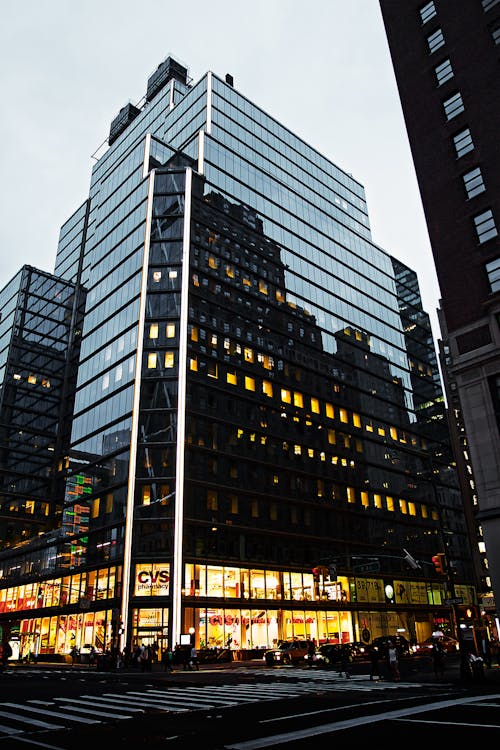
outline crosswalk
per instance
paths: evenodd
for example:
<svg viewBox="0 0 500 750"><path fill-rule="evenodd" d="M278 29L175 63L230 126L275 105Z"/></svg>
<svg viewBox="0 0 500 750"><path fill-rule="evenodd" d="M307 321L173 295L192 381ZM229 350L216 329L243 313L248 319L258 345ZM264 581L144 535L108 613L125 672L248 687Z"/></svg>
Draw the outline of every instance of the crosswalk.
<svg viewBox="0 0 500 750"><path fill-rule="evenodd" d="M320 690L334 690L379 691L404 687L405 683L371 681L365 676L340 677L335 673L301 671L298 676L296 672L284 670L273 672L273 683L260 681L258 677L269 676L269 670L252 668L248 670L254 679L251 684L192 685L178 686L166 684L161 689L147 686L122 692L84 693L76 697L56 696L47 700L5 701L0 703L0 740L6 737L42 730L55 730L128 719L151 710L157 710L174 713L216 709L258 702L293 698ZM414 682L406 684L414 688L419 686ZM243 668L238 674L248 671Z"/></svg>

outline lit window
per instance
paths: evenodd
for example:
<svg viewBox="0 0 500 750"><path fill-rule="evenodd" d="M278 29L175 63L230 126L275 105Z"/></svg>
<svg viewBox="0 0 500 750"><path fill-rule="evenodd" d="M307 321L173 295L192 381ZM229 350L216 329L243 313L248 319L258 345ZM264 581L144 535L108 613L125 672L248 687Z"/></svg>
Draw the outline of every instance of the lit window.
<svg viewBox="0 0 500 750"><path fill-rule="evenodd" d="M254 362L254 353L252 349L245 347L244 350L244 358L246 362L250 362L250 363Z"/></svg>
<svg viewBox="0 0 500 750"><path fill-rule="evenodd" d="M446 117L448 121L452 119L465 110L462 98L460 93L457 92L451 96L443 102L443 106Z"/></svg>
<svg viewBox="0 0 500 750"><path fill-rule="evenodd" d="M176 279L178 275L178 271L176 270L169 270L169 275L168 273L169 279Z"/></svg>
<svg viewBox="0 0 500 750"><path fill-rule="evenodd" d="M169 338L174 338L176 330L174 322L169 324L167 324L166 329L166 337Z"/></svg>
<svg viewBox="0 0 500 750"><path fill-rule="evenodd" d="M421 514L422 518L428 518L428 511L427 506L423 505L421 507Z"/></svg>
<svg viewBox="0 0 500 750"><path fill-rule="evenodd" d="M217 269L218 265L218 261L214 256L210 255L208 260L208 264L210 268L215 269Z"/></svg>
<svg viewBox="0 0 500 750"><path fill-rule="evenodd" d="M377 428L377 434L380 436L384 437L386 433L385 429L381 427Z"/></svg>
<svg viewBox="0 0 500 750"><path fill-rule="evenodd" d="M329 429L327 433L328 435L328 443L331 444L336 444L336 434L334 430Z"/></svg>
<svg viewBox="0 0 500 750"><path fill-rule="evenodd" d="M403 499L399 499L399 504L400 510L402 514L408 514L407 501Z"/></svg>
<svg viewBox="0 0 500 750"><path fill-rule="evenodd" d="M441 63L434 68L438 86L440 86L453 77L454 75L450 60L447 59Z"/></svg>
<svg viewBox="0 0 500 750"><path fill-rule="evenodd" d="M396 428L392 427L390 429L390 435L393 440L397 440L398 438L397 432Z"/></svg>
<svg viewBox="0 0 500 750"><path fill-rule="evenodd" d="M291 390L281 388L281 400L286 403L291 403Z"/></svg>
<svg viewBox="0 0 500 750"><path fill-rule="evenodd" d="M374 494L374 507L378 509L382 509L382 496L379 494Z"/></svg>
<svg viewBox="0 0 500 750"><path fill-rule="evenodd" d="M155 352L151 352L149 353L148 354L148 358L147 363L148 369L155 369L157 365L157 353Z"/></svg>
<svg viewBox="0 0 500 750"><path fill-rule="evenodd" d="M197 342L199 339L199 331L197 326L193 326L191 332L191 340L195 342Z"/></svg>
<svg viewBox="0 0 500 750"><path fill-rule="evenodd" d="M326 411L326 416L331 419L335 418L334 417L334 409L332 404L327 402L325 405Z"/></svg>
<svg viewBox="0 0 500 750"><path fill-rule="evenodd" d="M268 380L263 380L262 383L262 389L263 393L269 397L273 397L273 390L271 382L267 381Z"/></svg>
<svg viewBox="0 0 500 750"><path fill-rule="evenodd" d="M392 497L388 496L386 498L386 506L388 511L394 511L394 500Z"/></svg>
<svg viewBox="0 0 500 750"><path fill-rule="evenodd" d="M37 380L36 376L30 374L27 379L30 384L36 384Z"/></svg>
<svg viewBox="0 0 500 750"><path fill-rule="evenodd" d="M150 339L158 339L159 327L157 323L150 325L149 336Z"/></svg>
<svg viewBox="0 0 500 750"><path fill-rule="evenodd" d="M269 294L268 293L268 287L266 283L264 281L260 280L259 281L259 292L265 295Z"/></svg>
<svg viewBox="0 0 500 750"><path fill-rule="evenodd" d="M211 362L208 365L207 373L207 377L208 377L216 379L218 378L218 367L217 363Z"/></svg>
<svg viewBox="0 0 500 750"><path fill-rule="evenodd" d="M192 357L194 358L190 358L190 370L193 371L198 371L198 361L196 357Z"/></svg>
<svg viewBox="0 0 500 750"><path fill-rule="evenodd" d="M437 29L437 30L427 37L427 40L429 51L431 54L444 45L445 43L442 31L441 29Z"/></svg>
<svg viewBox="0 0 500 750"><path fill-rule="evenodd" d="M485 264L485 267L491 292L495 292L500 291L500 257Z"/></svg>
<svg viewBox="0 0 500 750"><path fill-rule="evenodd" d="M229 265L227 265L226 268L226 275L230 278L234 278L235 273L234 271L234 267Z"/></svg>
<svg viewBox="0 0 500 750"><path fill-rule="evenodd" d="M416 516L416 507L414 502L408 502L408 514L412 516Z"/></svg>
<svg viewBox="0 0 500 750"><path fill-rule="evenodd" d="M155 283L159 283L161 281L162 275L161 271L154 271L152 275L153 280Z"/></svg>
<svg viewBox="0 0 500 750"><path fill-rule="evenodd" d="M237 385L237 377L236 372L227 371L226 379L228 384Z"/></svg>
<svg viewBox="0 0 500 750"><path fill-rule="evenodd" d="M349 503L355 503L356 499L355 490L353 487L348 487L346 488L347 492L347 499Z"/></svg>
<svg viewBox="0 0 500 750"><path fill-rule="evenodd" d="M348 422L348 413L346 409L342 408L340 408L339 413L341 422L346 423Z"/></svg>
<svg viewBox="0 0 500 750"><path fill-rule="evenodd" d="M316 398L312 397L311 400L311 409L313 413L317 413L318 414L320 413L320 409L319 400Z"/></svg>
<svg viewBox="0 0 500 750"><path fill-rule="evenodd" d="M294 444L294 455L301 455L302 451L301 446L297 444Z"/></svg>
<svg viewBox="0 0 500 750"><path fill-rule="evenodd" d="M361 503L363 507L369 507L369 496L368 492L365 491L361 491Z"/></svg>
<svg viewBox="0 0 500 750"><path fill-rule="evenodd" d="M283 292L279 290L276 290L276 300L281 303L284 303L285 301L285 296Z"/></svg>
<svg viewBox="0 0 500 750"><path fill-rule="evenodd" d="M165 368L169 369L174 367L174 352L165 352L164 364Z"/></svg>
<svg viewBox="0 0 500 750"><path fill-rule="evenodd" d="M458 159L465 154L473 150L474 146L469 128L466 128L454 136L453 140L457 156Z"/></svg>
<svg viewBox="0 0 500 750"><path fill-rule="evenodd" d="M303 397L302 393L298 392L294 392L294 405L301 408L303 407Z"/></svg>
<svg viewBox="0 0 500 750"><path fill-rule="evenodd" d="M430 19L436 16L436 11L435 6L433 1L427 3L419 9L420 15L422 23L423 24L427 23Z"/></svg>
<svg viewBox="0 0 500 750"><path fill-rule="evenodd" d="M352 417L354 426L360 428L361 426L361 420L359 414L355 413L353 413Z"/></svg>
<svg viewBox="0 0 500 750"><path fill-rule="evenodd" d="M245 376L245 389L251 391L255 391L255 379L248 376Z"/></svg>
<svg viewBox="0 0 500 750"><path fill-rule="evenodd" d="M42 387L49 388L51 387L50 381L49 380L44 378L43 380L42 378Z"/></svg>
<svg viewBox="0 0 500 750"><path fill-rule="evenodd" d="M472 198L477 195L485 191L485 187L480 168L477 167L463 175L464 184L468 199Z"/></svg>
<svg viewBox="0 0 500 750"><path fill-rule="evenodd" d="M492 238L497 236L498 234L493 217L492 211L489 209L473 218L477 234L478 239L481 244Z"/></svg>

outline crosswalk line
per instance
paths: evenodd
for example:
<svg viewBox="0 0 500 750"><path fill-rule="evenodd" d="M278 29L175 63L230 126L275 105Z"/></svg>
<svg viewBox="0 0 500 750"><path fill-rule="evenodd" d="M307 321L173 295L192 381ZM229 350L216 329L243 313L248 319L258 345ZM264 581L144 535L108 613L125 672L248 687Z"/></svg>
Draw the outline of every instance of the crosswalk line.
<svg viewBox="0 0 500 750"><path fill-rule="evenodd" d="M29 705L4 702L0 705L7 707L14 708L19 711L25 711L30 713L41 714L52 717L67 719L81 723L90 724L100 723L99 721L83 717L70 716L54 711L46 709L43 710Z"/></svg>
<svg viewBox="0 0 500 750"><path fill-rule="evenodd" d="M62 697L53 699L57 701L74 704L84 704L84 706L89 706L89 699L85 700L80 698L71 698ZM144 713L144 709L140 708L128 707L127 705L127 714L138 713ZM101 707L99 701L99 696L94 696L93 699L95 704L97 704L99 711ZM109 715L117 717L115 713ZM106 705L109 709L112 706ZM88 710L94 710L93 708ZM127 716L123 718L128 718Z"/></svg>
<svg viewBox="0 0 500 750"><path fill-rule="evenodd" d="M44 721L38 720L31 718L30 722L32 725L42 729L62 729L64 726L49 723ZM0 717L22 722L27 720L27 718L13 713L14 712L6 712L0 710ZM13 705L17 707L15 703Z"/></svg>

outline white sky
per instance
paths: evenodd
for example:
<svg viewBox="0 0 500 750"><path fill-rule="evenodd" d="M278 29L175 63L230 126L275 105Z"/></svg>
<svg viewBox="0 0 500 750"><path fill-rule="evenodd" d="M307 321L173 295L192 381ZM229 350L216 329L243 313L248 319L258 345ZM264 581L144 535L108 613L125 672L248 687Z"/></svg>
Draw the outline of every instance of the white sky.
<svg viewBox="0 0 500 750"><path fill-rule="evenodd" d="M78 0L0 0L0 87L3 103L0 119L0 290L25 263L52 273L60 226L87 197L94 151L107 139L111 121L127 102L137 103L144 96L148 77L169 54L185 65L195 82L209 69L222 77L231 72L235 88L360 181L365 186L373 241L417 272L425 311L430 314L435 338L440 337L435 308L439 306L439 291L424 217L379 6L378 0L254 0L250 3L236 0Z"/></svg>

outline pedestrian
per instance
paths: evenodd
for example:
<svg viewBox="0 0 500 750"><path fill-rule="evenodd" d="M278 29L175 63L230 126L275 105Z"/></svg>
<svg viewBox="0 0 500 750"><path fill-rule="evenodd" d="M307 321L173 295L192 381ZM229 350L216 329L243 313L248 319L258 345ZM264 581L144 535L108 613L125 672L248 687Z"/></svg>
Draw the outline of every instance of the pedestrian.
<svg viewBox="0 0 500 750"><path fill-rule="evenodd" d="M432 658L433 662L434 674L437 679L444 679L445 663L445 652L442 643L437 639L435 639L432 646L431 653Z"/></svg>
<svg viewBox="0 0 500 750"><path fill-rule="evenodd" d="M197 649L196 649L194 645L191 649L190 656L190 664L193 670L199 670L199 665Z"/></svg>
<svg viewBox="0 0 500 750"><path fill-rule="evenodd" d="M341 678L344 673L345 678L350 678L351 676L349 670L349 661L347 649L341 645L340 650L340 669L338 675Z"/></svg>
<svg viewBox="0 0 500 750"><path fill-rule="evenodd" d="M71 649L70 654L72 662L72 666L74 666L79 656L79 649L78 649L75 644Z"/></svg>
<svg viewBox="0 0 500 750"><path fill-rule="evenodd" d="M391 676L394 681L400 681L399 660L397 649L395 645L392 641L388 641L387 646L387 658L389 670Z"/></svg>
<svg viewBox="0 0 500 750"><path fill-rule="evenodd" d="M151 671L152 653L150 646L143 644L142 645L139 659L140 663L140 667L142 672Z"/></svg>
<svg viewBox="0 0 500 750"><path fill-rule="evenodd" d="M378 646L372 644L369 651L370 655L370 680L378 679L382 679L380 667L380 657L381 655Z"/></svg>
<svg viewBox="0 0 500 750"><path fill-rule="evenodd" d="M316 648L314 639L307 642L307 654L308 668L312 668L316 659Z"/></svg>
<svg viewBox="0 0 500 750"><path fill-rule="evenodd" d="M174 672L173 665L173 653L170 647L168 647L162 652L161 662L163 666L164 671Z"/></svg>
<svg viewBox="0 0 500 750"><path fill-rule="evenodd" d="M89 666L93 666L97 664L97 652L94 646L92 645L90 650L89 657Z"/></svg>

